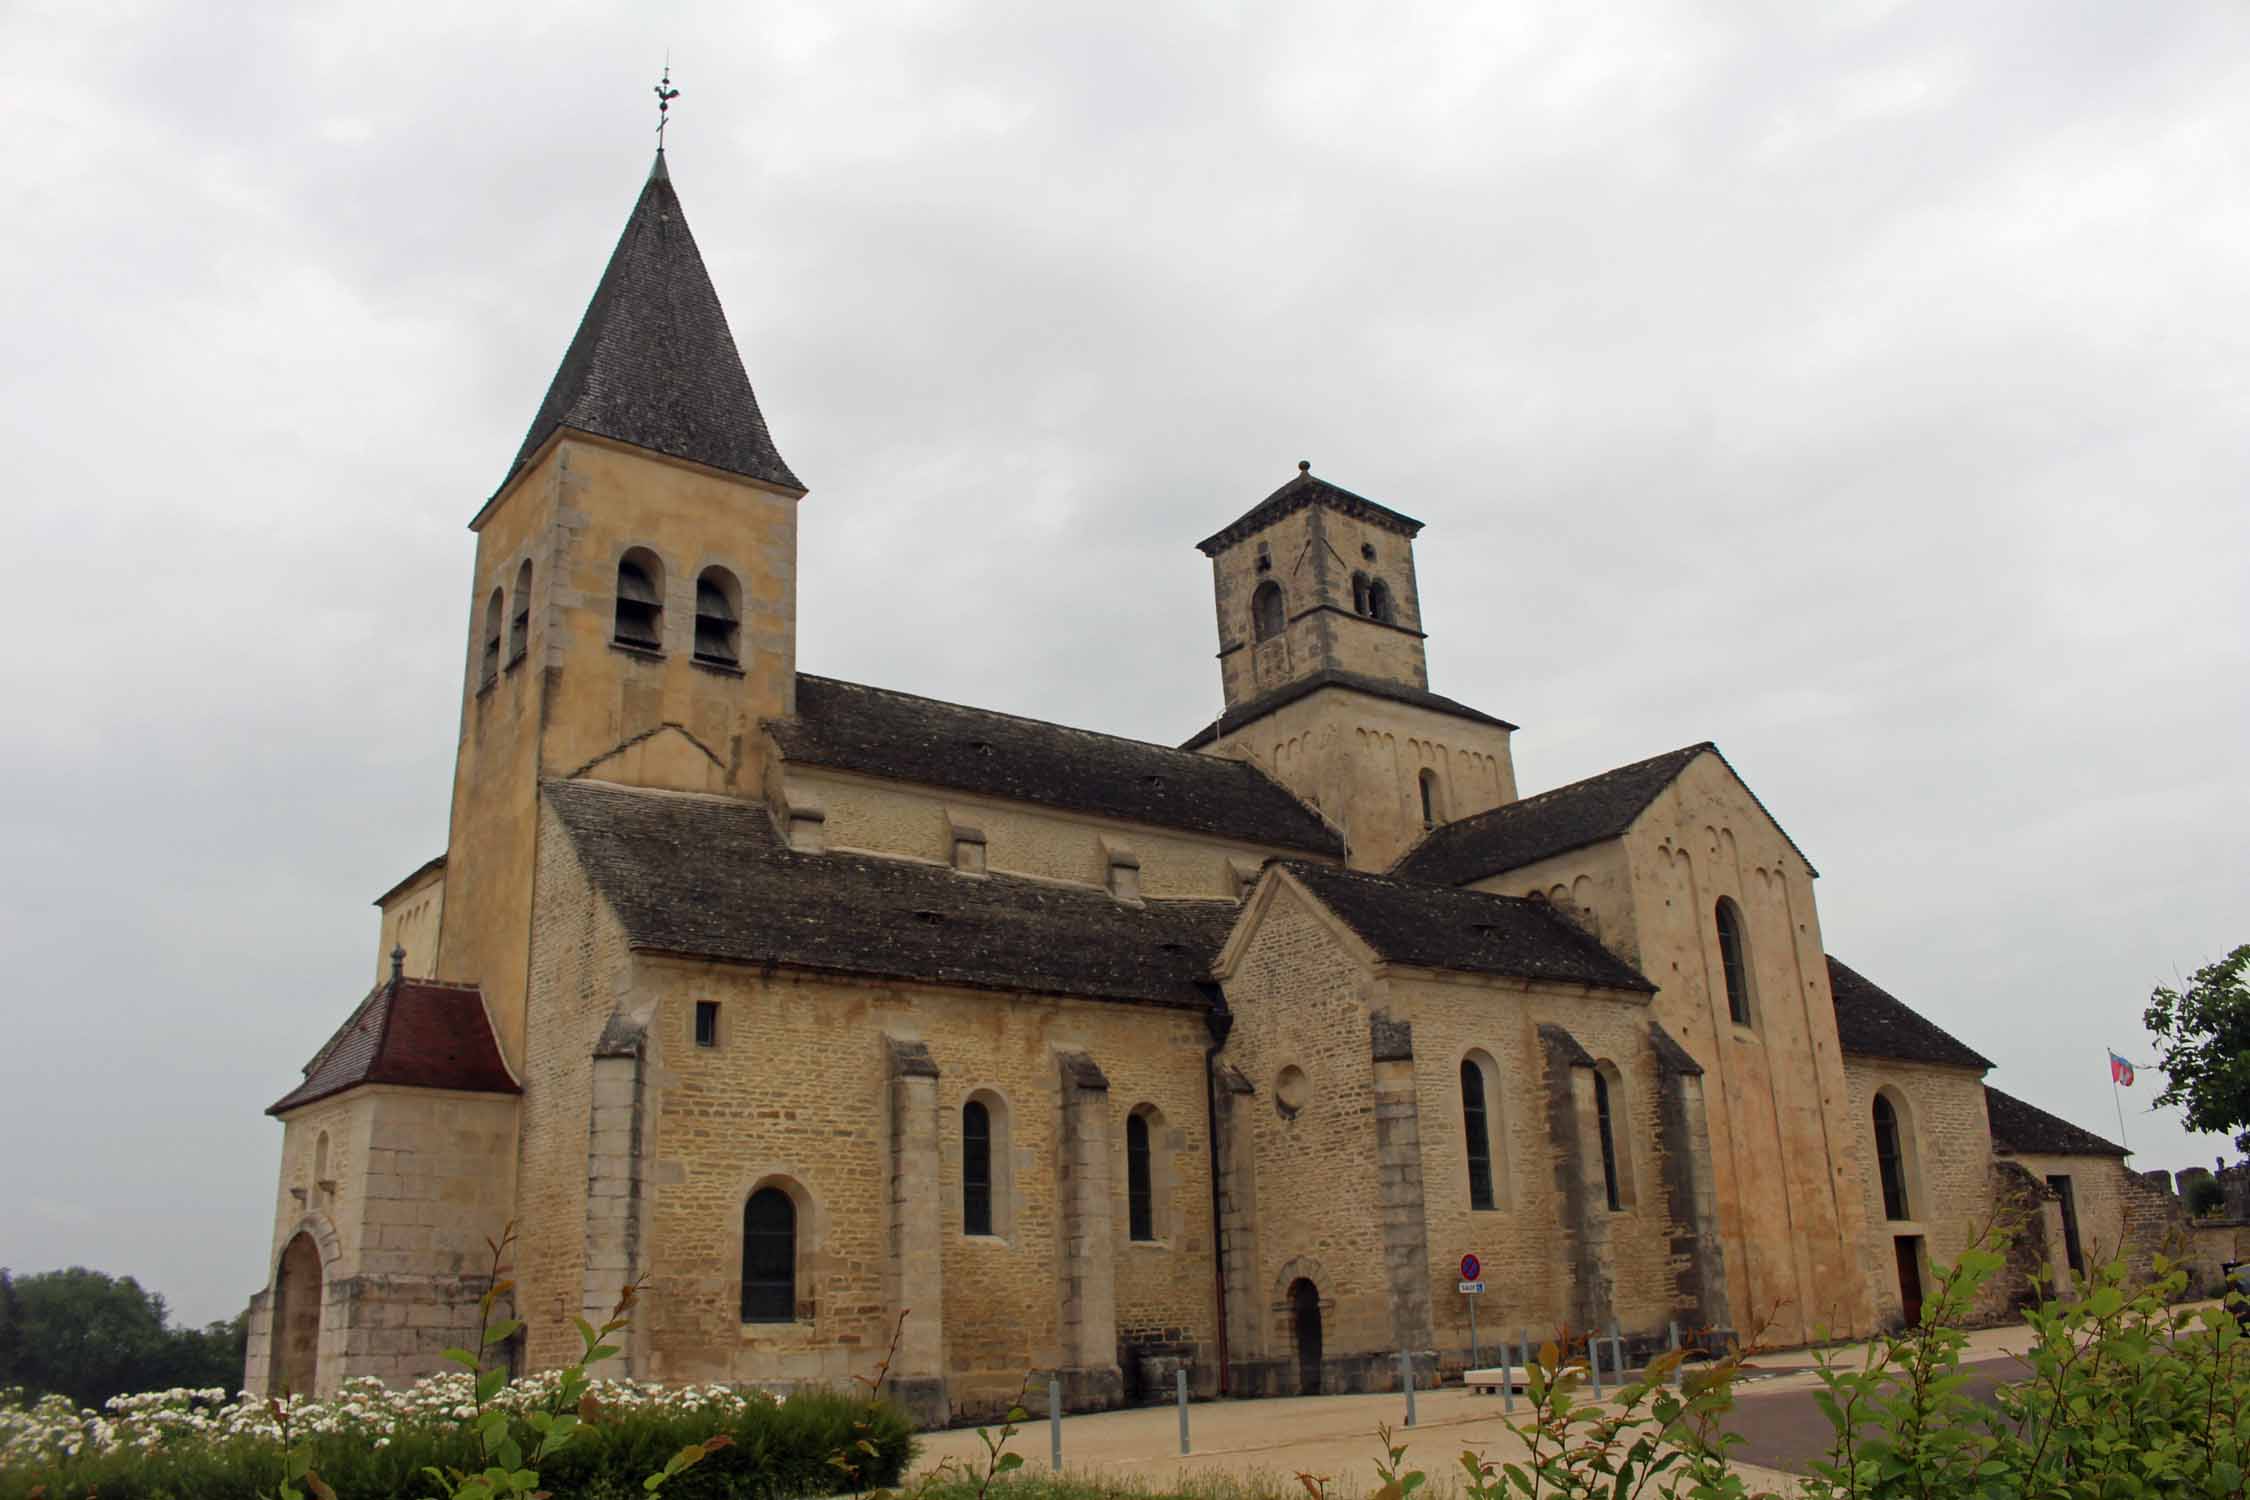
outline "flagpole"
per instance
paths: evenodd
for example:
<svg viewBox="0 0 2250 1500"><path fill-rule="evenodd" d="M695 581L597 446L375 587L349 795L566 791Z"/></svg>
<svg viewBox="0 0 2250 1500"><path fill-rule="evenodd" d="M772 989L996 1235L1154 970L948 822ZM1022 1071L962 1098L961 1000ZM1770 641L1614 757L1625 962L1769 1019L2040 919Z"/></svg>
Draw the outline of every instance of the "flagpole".
<svg viewBox="0 0 2250 1500"><path fill-rule="evenodd" d="M2110 1072L2112 1080L2113 1104L2116 1110L2120 1131L2120 1143L2130 1155L2129 1142L2126 1138L2126 1130L2118 1085L2116 1060L2119 1055L2105 1046L2105 1051L2108 1055Z"/></svg>

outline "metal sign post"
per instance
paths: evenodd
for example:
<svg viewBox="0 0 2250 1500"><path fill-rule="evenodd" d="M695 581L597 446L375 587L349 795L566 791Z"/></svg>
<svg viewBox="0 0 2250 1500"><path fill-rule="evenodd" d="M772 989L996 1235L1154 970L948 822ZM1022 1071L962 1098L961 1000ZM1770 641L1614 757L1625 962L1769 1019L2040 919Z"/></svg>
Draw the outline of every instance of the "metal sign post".
<svg viewBox="0 0 2250 1500"><path fill-rule="evenodd" d="M1477 1297L1483 1293L1483 1282L1479 1279L1481 1272L1481 1260L1473 1252L1463 1255L1460 1266L1461 1278L1460 1291L1470 1299L1468 1303L1471 1354L1469 1369L1481 1369L1476 1320Z"/></svg>

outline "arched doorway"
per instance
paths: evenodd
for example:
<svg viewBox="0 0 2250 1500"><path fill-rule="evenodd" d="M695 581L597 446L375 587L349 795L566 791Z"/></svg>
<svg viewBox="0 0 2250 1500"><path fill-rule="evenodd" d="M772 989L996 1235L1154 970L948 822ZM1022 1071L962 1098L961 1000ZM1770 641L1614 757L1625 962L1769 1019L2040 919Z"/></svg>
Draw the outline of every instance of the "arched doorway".
<svg viewBox="0 0 2250 1500"><path fill-rule="evenodd" d="M324 1294L320 1252L310 1232L300 1232L286 1245L276 1278L273 1323L272 1391L277 1394L284 1392L311 1395L317 1390L319 1342Z"/></svg>
<svg viewBox="0 0 2250 1500"><path fill-rule="evenodd" d="M1301 1394L1320 1394L1322 1387L1322 1327L1319 1294L1313 1282L1305 1278L1298 1278L1289 1287L1293 1340L1297 1351Z"/></svg>

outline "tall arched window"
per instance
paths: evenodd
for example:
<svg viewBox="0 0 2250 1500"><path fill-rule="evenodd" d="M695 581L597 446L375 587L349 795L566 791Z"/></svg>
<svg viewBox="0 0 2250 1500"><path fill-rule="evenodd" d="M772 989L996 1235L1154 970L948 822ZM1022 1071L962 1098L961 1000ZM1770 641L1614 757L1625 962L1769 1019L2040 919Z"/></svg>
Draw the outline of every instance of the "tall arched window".
<svg viewBox="0 0 2250 1500"><path fill-rule="evenodd" d="M503 590L495 588L489 598L485 615L480 677L480 686L488 686L496 680L500 668L504 607Z"/></svg>
<svg viewBox="0 0 2250 1500"><path fill-rule="evenodd" d="M1261 583L1253 593L1252 608L1254 640L1261 642L1277 637L1282 633L1285 624L1283 595L1279 585L1270 579Z"/></svg>
<svg viewBox="0 0 2250 1500"><path fill-rule="evenodd" d="M1366 573L1354 571L1352 582L1353 590L1353 606L1356 613L1363 616L1370 614L1370 581Z"/></svg>
<svg viewBox="0 0 2250 1500"><path fill-rule="evenodd" d="M1155 1199L1151 1155L1149 1120L1144 1112L1137 1111L1127 1117L1126 1132L1129 1236L1131 1240L1144 1242L1156 1240L1155 1217Z"/></svg>
<svg viewBox="0 0 2250 1500"><path fill-rule="evenodd" d="M984 1102L973 1099L964 1104L962 1120L963 1157L963 1224L965 1235L991 1235L993 1231L992 1135L990 1111Z"/></svg>
<svg viewBox="0 0 2250 1500"><path fill-rule="evenodd" d="M1751 1026L1753 1016L1749 981L1746 939L1739 909L1730 898L1720 897L1715 912L1721 958L1730 1016L1737 1025Z"/></svg>
<svg viewBox="0 0 2250 1500"><path fill-rule="evenodd" d="M739 666L740 592L734 576L725 568L711 567L704 570L697 581L694 656L697 661L726 666Z"/></svg>
<svg viewBox="0 0 2250 1500"><path fill-rule="evenodd" d="M620 559L617 577L614 638L619 644L653 651L662 649L662 563L645 548L633 548Z"/></svg>
<svg viewBox="0 0 2250 1500"><path fill-rule="evenodd" d="M1421 802L1423 827L1427 830L1435 827L1444 820L1444 813L1442 793L1435 769L1425 768L1420 771L1418 779Z"/></svg>
<svg viewBox="0 0 2250 1500"><path fill-rule="evenodd" d="M752 1193L745 1205L743 1217L741 1320L747 1323L796 1321L796 1206L786 1191L769 1186Z"/></svg>
<svg viewBox="0 0 2250 1500"><path fill-rule="evenodd" d="M532 563L526 558L519 567L515 588L515 607L511 622L508 661L512 664L525 658L528 648L528 631L531 605Z"/></svg>
<svg viewBox="0 0 2250 1500"><path fill-rule="evenodd" d="M1483 1070L1475 1060L1464 1059L1460 1066L1464 1136L1467 1150L1470 1203L1471 1210L1493 1210L1496 1206L1491 1146L1491 1134Z"/></svg>
<svg viewBox="0 0 2250 1500"><path fill-rule="evenodd" d="M321 1131L317 1137L315 1149L311 1188L308 1201L315 1207L326 1203L330 1178L329 1156L330 1152L330 1139L327 1131Z"/></svg>
<svg viewBox="0 0 2250 1500"><path fill-rule="evenodd" d="M1874 1099L1872 1108L1878 1166L1886 1220L1909 1220L1911 1216L1904 1155L1896 1110L1889 1098L1879 1092Z"/></svg>
<svg viewBox="0 0 2250 1500"><path fill-rule="evenodd" d="M1607 1207L1612 1211L1620 1211L1623 1205L1616 1137L1609 1080L1603 1071L1597 1068L1594 1075L1594 1089L1599 1145L1602 1162Z"/></svg>
<svg viewBox="0 0 2250 1500"><path fill-rule="evenodd" d="M1395 623L1395 612L1389 587L1382 579L1376 578L1369 581L1367 593L1367 613L1373 618L1385 624Z"/></svg>

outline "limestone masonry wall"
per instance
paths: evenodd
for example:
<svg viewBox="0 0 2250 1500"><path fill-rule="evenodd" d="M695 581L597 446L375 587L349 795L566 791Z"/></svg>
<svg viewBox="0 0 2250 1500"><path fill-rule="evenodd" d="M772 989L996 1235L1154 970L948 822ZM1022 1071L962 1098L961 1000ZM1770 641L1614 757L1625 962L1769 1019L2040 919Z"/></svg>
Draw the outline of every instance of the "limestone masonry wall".
<svg viewBox="0 0 2250 1500"><path fill-rule="evenodd" d="M1865 1226L1859 1259L1879 1324L1890 1328L1904 1321L1895 1239L1919 1236L1924 1263L1950 1265L1995 1216L1992 1150L1981 1071L1853 1055L1845 1059L1849 1116L1855 1126L1848 1148ZM1900 1130L1909 1218L1897 1222L1886 1219L1874 1138L1873 1105L1879 1091L1891 1100Z"/></svg>

